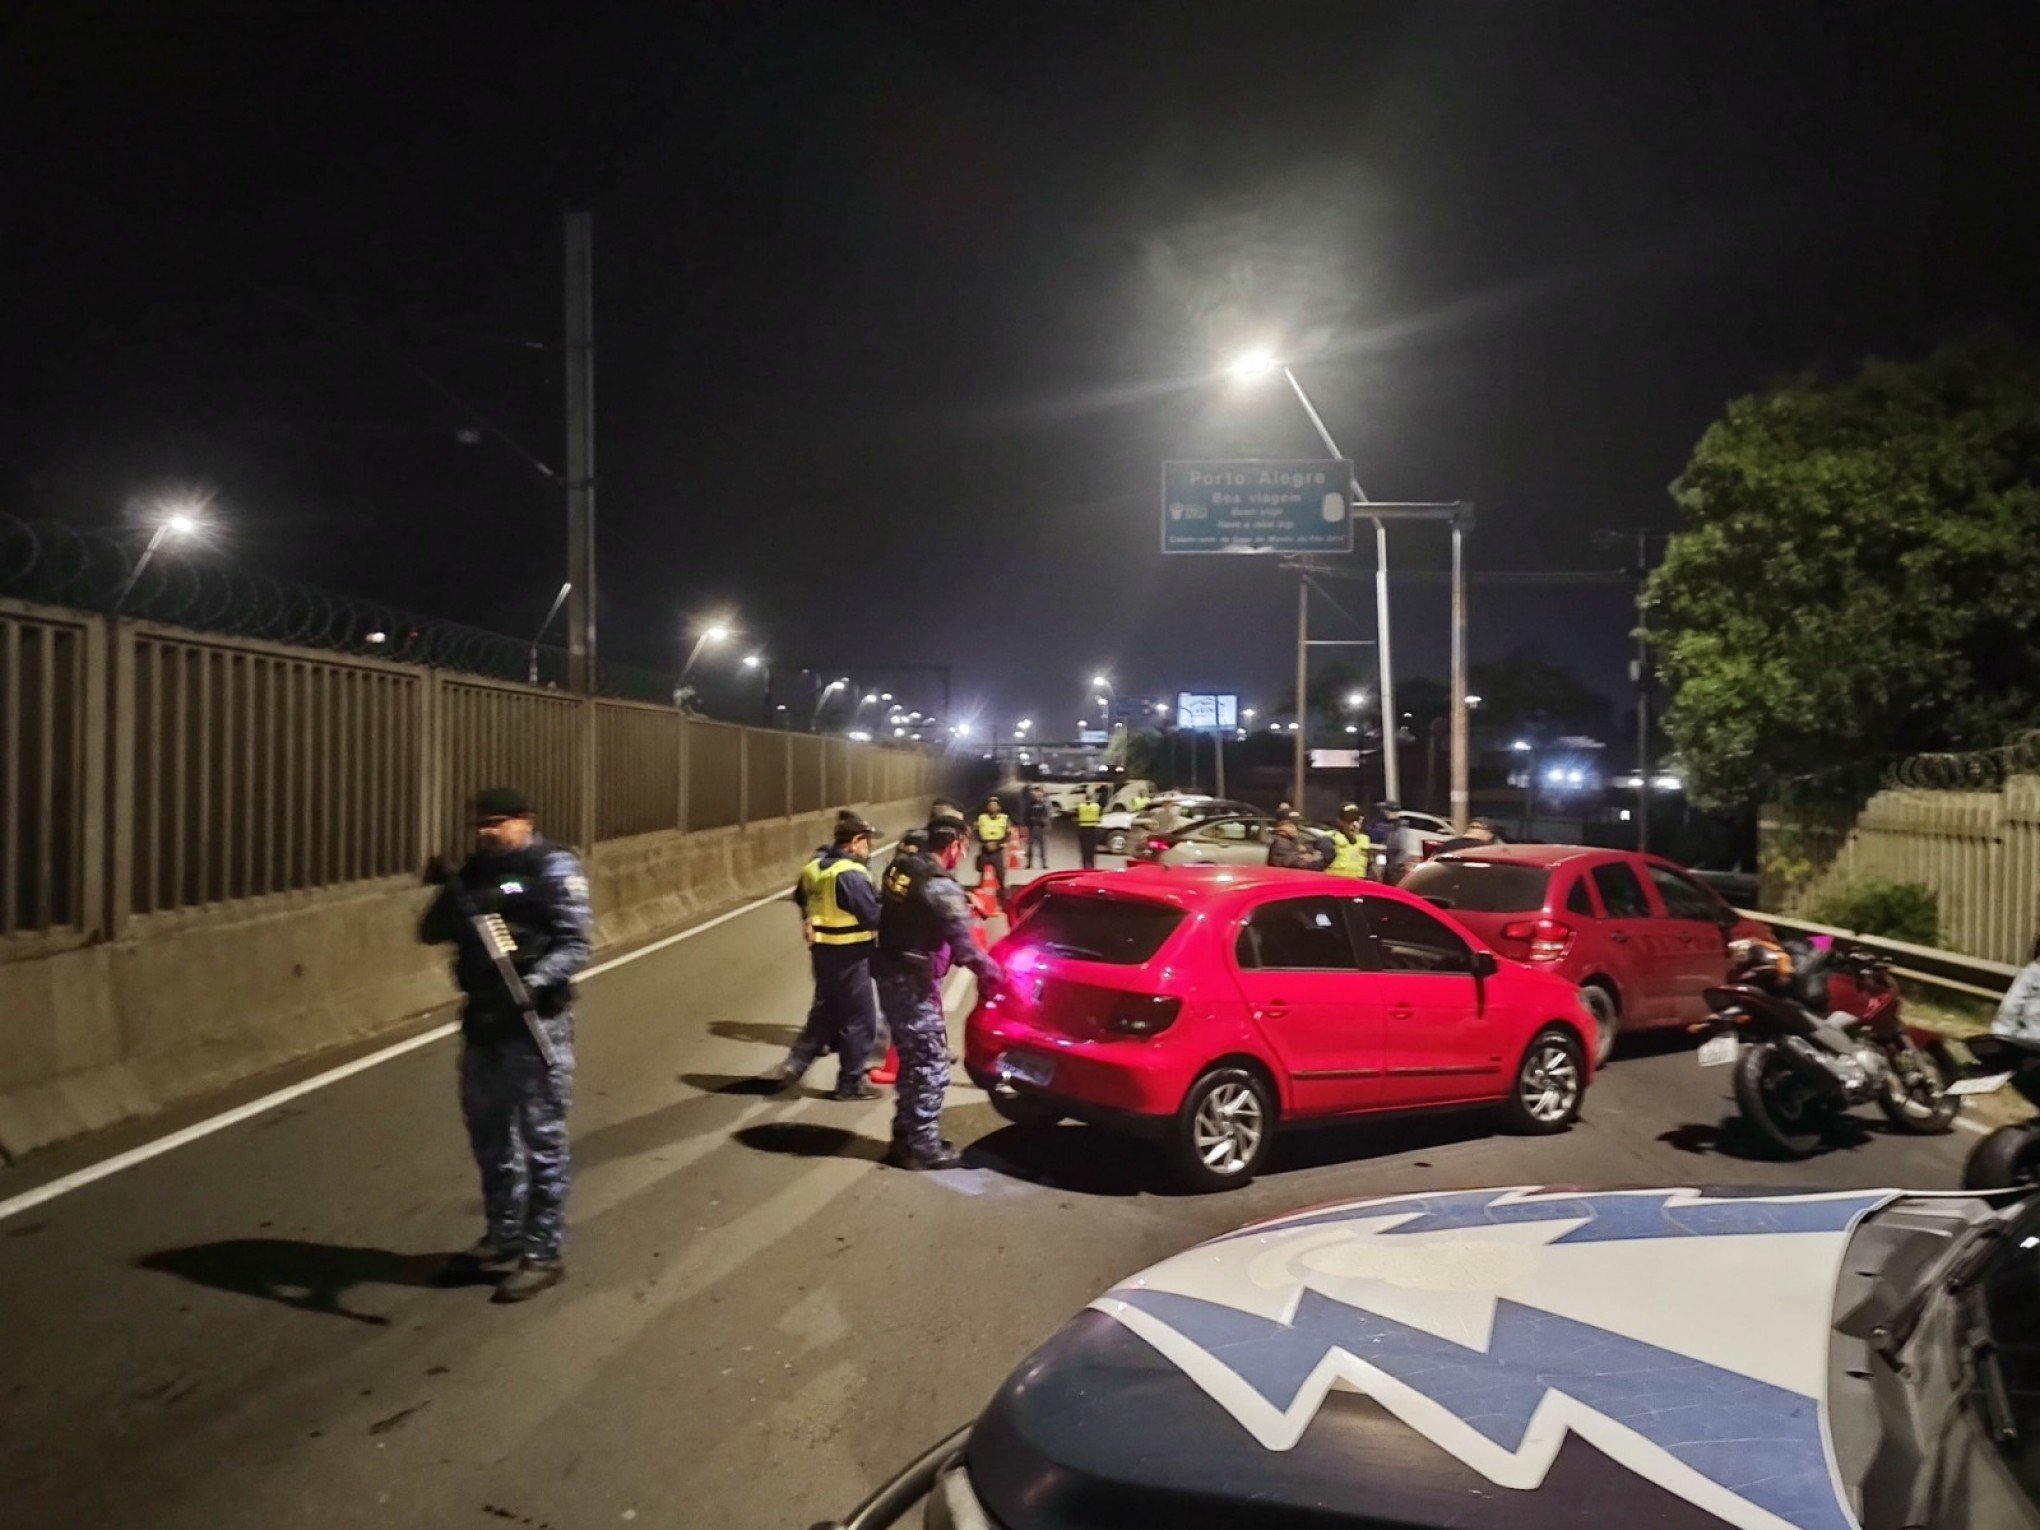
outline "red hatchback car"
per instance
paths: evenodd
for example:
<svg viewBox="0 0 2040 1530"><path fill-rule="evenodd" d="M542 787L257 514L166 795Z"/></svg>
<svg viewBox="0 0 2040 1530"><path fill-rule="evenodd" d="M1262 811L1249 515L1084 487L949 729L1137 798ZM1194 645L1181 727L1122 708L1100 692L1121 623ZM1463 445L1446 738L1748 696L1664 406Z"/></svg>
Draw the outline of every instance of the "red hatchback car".
<svg viewBox="0 0 2040 1530"><path fill-rule="evenodd" d="M1606 1061L1619 1031L1688 1025L1707 1018L1705 990L1724 982L1729 942L1744 937L1772 938L1767 925L1745 919L1702 882L1671 862L1655 856L1577 845L1497 845L1450 854L1412 869L1399 886L1445 910L1499 953L1560 976L1580 988L1596 1019L1596 1064Z"/></svg>
<svg viewBox="0 0 2040 1530"><path fill-rule="evenodd" d="M1590 1077L1595 1027L1575 985L1498 956L1452 917L1395 888L1307 872L1231 867L1135 868L1061 876L1017 910L1017 927L994 949L1011 981L981 998L966 1026L965 1068L1007 1119L1030 1123L1071 1117L1162 1142L1181 1175L1203 1189L1246 1183L1265 1160L1276 1125L1386 1111L1497 1105L1515 1130L1560 1132L1576 1118Z"/></svg>

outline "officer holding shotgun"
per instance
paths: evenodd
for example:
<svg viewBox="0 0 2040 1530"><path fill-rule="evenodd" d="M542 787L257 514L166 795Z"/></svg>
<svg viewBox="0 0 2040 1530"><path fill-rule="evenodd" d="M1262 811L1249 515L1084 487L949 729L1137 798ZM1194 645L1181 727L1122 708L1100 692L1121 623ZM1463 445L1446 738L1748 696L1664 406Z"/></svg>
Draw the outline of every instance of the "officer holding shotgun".
<svg viewBox="0 0 2040 1530"><path fill-rule="evenodd" d="M593 932L586 875L575 853L538 836L531 802L515 788L491 788L474 798L475 853L454 873L437 867L440 890L420 922L421 940L455 945L454 978L466 997L462 1018L461 1104L482 1184L487 1230L466 1256L490 1272L506 1272L493 1297L498 1302L527 1301L563 1279L564 1209L570 1167L566 1122L573 1072L572 978L588 963Z"/></svg>

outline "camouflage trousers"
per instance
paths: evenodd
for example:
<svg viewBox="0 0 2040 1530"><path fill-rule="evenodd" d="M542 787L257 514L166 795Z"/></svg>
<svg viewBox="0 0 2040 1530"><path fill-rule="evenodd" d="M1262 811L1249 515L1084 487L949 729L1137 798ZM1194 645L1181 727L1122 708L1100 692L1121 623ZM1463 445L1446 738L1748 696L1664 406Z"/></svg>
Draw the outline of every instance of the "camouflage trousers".
<svg viewBox="0 0 2040 1530"><path fill-rule="evenodd" d="M880 1006L900 1058L892 1136L895 1145L904 1150L933 1155L941 1144L940 1120L950 1075L947 1032L939 981L927 967L911 963L875 963Z"/></svg>
<svg viewBox="0 0 2040 1530"><path fill-rule="evenodd" d="M504 1034L500 1039L463 1041L459 1067L461 1104L473 1153L480 1173L488 1235L494 1245L538 1260L561 1258L564 1238L564 1209L569 1183L569 1147L566 1118L572 1098L573 1030L571 1011L541 1021L559 1060L558 1068L549 1068L526 1034Z"/></svg>

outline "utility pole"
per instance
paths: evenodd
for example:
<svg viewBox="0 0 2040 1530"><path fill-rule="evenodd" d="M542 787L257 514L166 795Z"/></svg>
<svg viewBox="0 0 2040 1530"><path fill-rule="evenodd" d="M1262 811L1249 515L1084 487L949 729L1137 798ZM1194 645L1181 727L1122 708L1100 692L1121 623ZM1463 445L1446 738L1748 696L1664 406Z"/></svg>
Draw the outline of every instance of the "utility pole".
<svg viewBox="0 0 2040 1530"><path fill-rule="evenodd" d="M1651 782L1649 755L1650 714L1648 656L1640 598L1648 564L1647 531L1639 527L1636 533L1636 576L1638 583L1638 621L1635 656L1632 661L1632 679L1635 686L1637 795L1637 848L1640 853L1648 850Z"/></svg>
<svg viewBox="0 0 2040 1530"><path fill-rule="evenodd" d="M1305 793L1308 725L1307 681L1308 677L1308 564L1298 559L1298 603L1295 689L1296 703L1296 727L1293 756L1293 788L1292 805L1298 813L1305 813Z"/></svg>
<svg viewBox="0 0 2040 1530"><path fill-rule="evenodd" d="M572 211L565 218L565 326L566 460L569 571L568 608L569 685L575 693L590 694L595 686L597 651L596 633L594 523L594 347L592 301L592 234L590 214Z"/></svg>
<svg viewBox="0 0 2040 1530"><path fill-rule="evenodd" d="M1470 813L1470 754L1467 661L1468 604L1464 564L1464 535L1466 522L1472 518L1470 505L1464 516L1455 515L1451 522L1452 588L1451 670L1449 690L1450 720L1450 820L1456 833L1464 834ZM1385 657L1382 667L1384 676L1390 672Z"/></svg>

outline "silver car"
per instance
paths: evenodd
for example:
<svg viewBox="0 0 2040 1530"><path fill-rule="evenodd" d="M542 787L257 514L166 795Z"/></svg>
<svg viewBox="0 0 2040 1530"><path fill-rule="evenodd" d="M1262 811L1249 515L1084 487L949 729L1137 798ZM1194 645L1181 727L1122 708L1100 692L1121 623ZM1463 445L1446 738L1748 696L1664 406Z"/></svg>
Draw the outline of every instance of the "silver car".
<svg viewBox="0 0 2040 1530"><path fill-rule="evenodd" d="M1151 857L1155 863L1167 866L1211 865L1266 865L1274 819L1258 814L1209 819L1168 838L1168 846Z"/></svg>

